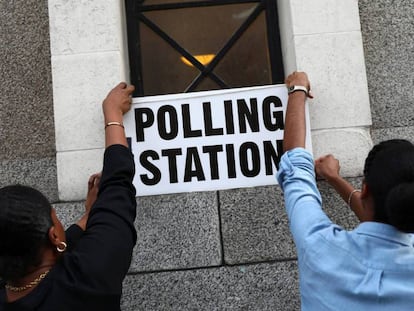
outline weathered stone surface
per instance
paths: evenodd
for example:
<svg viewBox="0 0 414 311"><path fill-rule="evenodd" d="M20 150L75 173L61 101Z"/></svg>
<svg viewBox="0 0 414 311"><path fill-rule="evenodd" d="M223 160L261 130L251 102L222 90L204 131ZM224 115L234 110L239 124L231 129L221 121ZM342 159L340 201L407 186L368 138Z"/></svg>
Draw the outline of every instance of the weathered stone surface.
<svg viewBox="0 0 414 311"><path fill-rule="evenodd" d="M132 271L144 271L174 269L185 269L197 267L215 266L221 264L221 250L217 201L217 196L215 192L200 192L158 196L138 197L138 204L136 224L138 234L138 239L131 268Z"/></svg>
<svg viewBox="0 0 414 311"><path fill-rule="evenodd" d="M52 90L47 2L34 0L20 1L0 1L0 70L1 74L0 85L0 135L1 147L0 160L31 159L41 159L54 156L55 146L52 95Z"/></svg>
<svg viewBox="0 0 414 311"><path fill-rule="evenodd" d="M232 264L291 258L296 256L292 239L289 230L280 187L276 186L268 186L266 187L260 187L230 190L220 192L220 209L222 226L224 257L226 263Z"/></svg>
<svg viewBox="0 0 414 311"><path fill-rule="evenodd" d="M414 126L414 94L412 69L414 65L414 25L413 20L414 6L412 1L401 1L383 0L379 1L359 0L360 14L367 70L368 82L374 128L387 128L409 126Z"/></svg>
<svg viewBox="0 0 414 311"><path fill-rule="evenodd" d="M268 264L264 264L181 271L175 271L159 273L151 273L130 275L125 279L121 310L125 311L186 310L204 310L208 311L235 310L264 311L268 310L277 311L295 311L300 309L300 304L298 290L298 278L296 262L291 261Z"/></svg>
<svg viewBox="0 0 414 311"><path fill-rule="evenodd" d="M41 191L51 202L55 202L59 199L57 193L56 162L54 157L46 157L48 158L34 159L30 158L24 159L6 160L0 161L0 187L12 184L20 184L33 187Z"/></svg>

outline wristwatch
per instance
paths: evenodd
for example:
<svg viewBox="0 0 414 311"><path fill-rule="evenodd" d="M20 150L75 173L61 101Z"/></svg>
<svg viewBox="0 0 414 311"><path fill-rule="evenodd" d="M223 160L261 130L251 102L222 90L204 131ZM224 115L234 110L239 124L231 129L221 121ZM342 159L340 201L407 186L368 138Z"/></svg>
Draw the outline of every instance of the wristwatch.
<svg viewBox="0 0 414 311"><path fill-rule="evenodd" d="M305 93L307 97L309 96L309 92L307 88L307 87L299 85L293 85L288 87L288 94L289 94L293 93L297 91L301 91L305 92Z"/></svg>

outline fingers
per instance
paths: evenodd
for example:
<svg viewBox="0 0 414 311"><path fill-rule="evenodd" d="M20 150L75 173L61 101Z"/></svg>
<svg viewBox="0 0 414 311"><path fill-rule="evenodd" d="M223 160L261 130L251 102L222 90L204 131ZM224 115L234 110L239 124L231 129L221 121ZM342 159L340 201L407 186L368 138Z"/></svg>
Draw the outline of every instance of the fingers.
<svg viewBox="0 0 414 311"><path fill-rule="evenodd" d="M323 156L315 160L315 170L318 177L325 178L325 179L332 178L339 175L340 168L339 161L339 160L335 158L332 154L328 154L328 155Z"/></svg>
<svg viewBox="0 0 414 311"><path fill-rule="evenodd" d="M123 114L130 110L132 102L132 95L135 89L135 87L124 82L121 82L113 88L108 94L103 102L103 110L105 117L109 117L112 120L118 121ZM121 115L118 115L120 111Z"/></svg>
<svg viewBox="0 0 414 311"><path fill-rule="evenodd" d="M125 82L120 82L115 88L125 89L127 87L127 83Z"/></svg>
<svg viewBox="0 0 414 311"><path fill-rule="evenodd" d="M131 94L134 92L135 88L135 86L131 85L127 85L126 89L130 95Z"/></svg>
<svg viewBox="0 0 414 311"><path fill-rule="evenodd" d="M126 94L127 96L131 96L135 89L136 88L132 85L129 85L125 82L121 82L117 85L116 85L108 95L112 93L123 94L127 93Z"/></svg>
<svg viewBox="0 0 414 311"><path fill-rule="evenodd" d="M310 86L310 83L306 73L304 72L299 72L295 71L288 76L285 81L287 85L295 84L292 82L300 81L303 83L304 81L304 84L300 84L306 86Z"/></svg>
<svg viewBox="0 0 414 311"><path fill-rule="evenodd" d="M125 91L127 96L129 96L129 104L132 104L132 99L131 97L135 89L136 88L132 85L128 85L128 84L124 82L120 82L117 87L121 88L124 92Z"/></svg>
<svg viewBox="0 0 414 311"><path fill-rule="evenodd" d="M129 85L125 82L120 82L116 87L115 85L115 89L123 89L128 92L126 93L132 94L135 89L136 88L132 85Z"/></svg>
<svg viewBox="0 0 414 311"><path fill-rule="evenodd" d="M102 173L100 172L91 175L88 180L88 190L92 189L94 186L98 186L99 184Z"/></svg>
<svg viewBox="0 0 414 311"><path fill-rule="evenodd" d="M331 154L327 154L325 155L320 157L316 160L320 160L321 161L333 158L335 159L335 157Z"/></svg>
<svg viewBox="0 0 414 311"><path fill-rule="evenodd" d="M88 180L88 187L87 196L85 202L85 208L87 213L88 213L95 201L96 201L99 189L99 185L102 174L103 173L99 172L91 175Z"/></svg>
<svg viewBox="0 0 414 311"><path fill-rule="evenodd" d="M338 163L340 162L331 154L326 154L328 155L322 156L320 157L315 160L315 165L320 166L327 166Z"/></svg>

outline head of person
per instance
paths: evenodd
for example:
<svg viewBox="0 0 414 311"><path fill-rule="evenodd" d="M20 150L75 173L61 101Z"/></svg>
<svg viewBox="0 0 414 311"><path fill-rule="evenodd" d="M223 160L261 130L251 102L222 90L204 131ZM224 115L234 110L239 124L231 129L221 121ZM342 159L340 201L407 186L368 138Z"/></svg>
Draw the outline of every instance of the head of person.
<svg viewBox="0 0 414 311"><path fill-rule="evenodd" d="M0 277L7 281L17 279L28 273L30 269L34 268L40 264L47 249L52 250L60 242L65 240L63 227L57 218L53 208L45 196L35 189L26 186L16 185L4 187L0 189Z"/></svg>
<svg viewBox="0 0 414 311"><path fill-rule="evenodd" d="M372 199L373 211L373 220L379 222L389 224L404 232L414 232L414 145L406 140L394 139L381 142L373 147L365 161L363 193L369 193Z"/></svg>

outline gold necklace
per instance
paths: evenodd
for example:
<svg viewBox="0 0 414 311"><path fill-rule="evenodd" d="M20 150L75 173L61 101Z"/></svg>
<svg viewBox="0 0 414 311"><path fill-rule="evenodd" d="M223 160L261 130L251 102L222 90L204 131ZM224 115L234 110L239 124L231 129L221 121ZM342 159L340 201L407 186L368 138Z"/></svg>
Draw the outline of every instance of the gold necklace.
<svg viewBox="0 0 414 311"><path fill-rule="evenodd" d="M28 284L20 287L16 287L8 284L5 285L5 288L11 291L16 292L21 292L33 287L39 284L46 276L49 272L51 270L48 270L41 274L35 279Z"/></svg>

